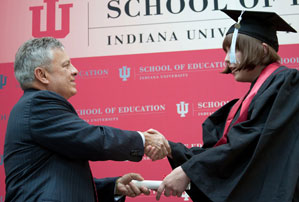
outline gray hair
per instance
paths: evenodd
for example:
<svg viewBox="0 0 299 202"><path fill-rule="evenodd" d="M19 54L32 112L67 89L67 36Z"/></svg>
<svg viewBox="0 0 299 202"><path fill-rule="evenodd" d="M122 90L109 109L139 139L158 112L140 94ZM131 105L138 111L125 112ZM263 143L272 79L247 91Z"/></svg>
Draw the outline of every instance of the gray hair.
<svg viewBox="0 0 299 202"><path fill-rule="evenodd" d="M51 37L45 37L43 38L37 38L29 40L22 45L18 50L15 57L14 70L15 76L23 90L30 87L32 83L35 79L34 72L35 68L38 67L50 68L51 62L53 58L53 49L59 48L60 49L64 49L62 43L56 39Z"/></svg>

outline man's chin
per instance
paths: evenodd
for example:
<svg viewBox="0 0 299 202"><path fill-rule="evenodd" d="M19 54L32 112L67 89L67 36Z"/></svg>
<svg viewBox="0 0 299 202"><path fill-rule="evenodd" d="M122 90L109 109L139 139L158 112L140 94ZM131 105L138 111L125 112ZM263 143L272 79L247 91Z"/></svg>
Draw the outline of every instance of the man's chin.
<svg viewBox="0 0 299 202"><path fill-rule="evenodd" d="M77 93L77 89L74 89L72 92L72 96L76 95Z"/></svg>
<svg viewBox="0 0 299 202"><path fill-rule="evenodd" d="M77 94L77 90L75 89L71 91L68 97L67 99L66 97L67 100L71 98L73 96Z"/></svg>

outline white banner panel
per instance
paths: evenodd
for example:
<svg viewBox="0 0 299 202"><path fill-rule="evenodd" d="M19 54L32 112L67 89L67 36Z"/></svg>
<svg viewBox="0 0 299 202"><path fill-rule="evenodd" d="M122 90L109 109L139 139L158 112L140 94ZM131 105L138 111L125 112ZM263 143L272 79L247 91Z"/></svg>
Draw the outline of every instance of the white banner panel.
<svg viewBox="0 0 299 202"><path fill-rule="evenodd" d="M276 12L297 30L299 30L299 4L298 0L287 0L283 1L265 0L161 0L47 0L28 0L24 1L12 0L2 0L0 8L0 22L2 28L0 42L5 48L1 49L0 62L12 62L16 51L20 44L30 38L51 35L61 39L71 57L86 57L143 53L168 52L187 50L195 50L221 48L223 37L227 30L234 22L219 10L222 9L241 9L261 11L272 11ZM299 43L299 33L278 33L280 44L294 44Z"/></svg>

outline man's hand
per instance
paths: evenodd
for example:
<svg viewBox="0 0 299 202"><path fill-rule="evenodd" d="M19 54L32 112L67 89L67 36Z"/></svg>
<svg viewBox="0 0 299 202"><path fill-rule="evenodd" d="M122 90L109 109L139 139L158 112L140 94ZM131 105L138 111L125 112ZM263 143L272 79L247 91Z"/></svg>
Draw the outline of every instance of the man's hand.
<svg viewBox="0 0 299 202"><path fill-rule="evenodd" d="M133 180L137 180L141 181L144 180L142 176L138 174L134 173L128 173L117 179L116 184L116 194L119 195L125 195L131 197L135 197L143 193L143 194L148 195L150 194L150 190L148 188L144 187L142 187L138 188L132 181Z"/></svg>
<svg viewBox="0 0 299 202"><path fill-rule="evenodd" d="M187 176L181 167L180 165L179 167L175 168L170 174L165 177L163 181L159 187L157 191L156 200L159 200L164 190L164 195L168 197L172 195L173 196L181 197L182 193L184 192L190 181L189 177Z"/></svg>
<svg viewBox="0 0 299 202"><path fill-rule="evenodd" d="M153 160L153 161L163 159L163 158L171 153L171 150L168 142L163 135L159 132L153 129L149 129L148 131L143 132L145 139L145 154Z"/></svg>

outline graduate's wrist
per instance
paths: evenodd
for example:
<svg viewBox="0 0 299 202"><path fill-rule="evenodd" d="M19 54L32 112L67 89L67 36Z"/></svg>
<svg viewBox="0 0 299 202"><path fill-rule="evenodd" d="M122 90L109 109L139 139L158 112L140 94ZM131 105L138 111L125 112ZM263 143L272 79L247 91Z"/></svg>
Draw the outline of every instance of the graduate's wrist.
<svg viewBox="0 0 299 202"><path fill-rule="evenodd" d="M167 156L168 158L173 159L172 154L170 152Z"/></svg>

